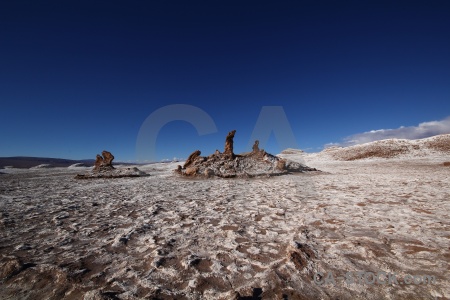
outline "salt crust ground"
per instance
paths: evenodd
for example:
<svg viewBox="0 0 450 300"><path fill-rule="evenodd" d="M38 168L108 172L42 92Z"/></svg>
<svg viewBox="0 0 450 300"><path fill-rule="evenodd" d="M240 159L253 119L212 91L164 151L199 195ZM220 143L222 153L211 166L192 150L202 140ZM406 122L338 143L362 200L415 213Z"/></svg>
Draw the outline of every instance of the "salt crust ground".
<svg viewBox="0 0 450 300"><path fill-rule="evenodd" d="M177 177L171 172L180 163L150 165L139 168L153 176L138 178L103 179L83 181L72 179L78 170L60 168L28 170L5 169L0 176L0 299L181 299L231 299L236 291L244 298L261 292L262 299L448 299L450 295L449 273L450 249L450 184L450 168L441 164L449 158L377 159L361 161L334 161L320 156L295 154L289 156L325 172L318 174L299 174L271 178L194 180ZM357 270L397 273L400 279L407 275L435 275L437 284L407 285L346 284L341 280L336 280L336 285L317 286L311 279L314 272L333 273L336 277ZM290 254L295 243L305 245L315 253L302 267Z"/></svg>

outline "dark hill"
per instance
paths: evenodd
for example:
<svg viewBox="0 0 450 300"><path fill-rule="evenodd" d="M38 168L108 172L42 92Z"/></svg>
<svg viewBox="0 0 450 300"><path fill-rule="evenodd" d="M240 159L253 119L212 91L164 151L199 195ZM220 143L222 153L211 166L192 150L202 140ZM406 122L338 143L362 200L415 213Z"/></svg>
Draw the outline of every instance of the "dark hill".
<svg viewBox="0 0 450 300"><path fill-rule="evenodd" d="M89 166L93 166L94 160L90 159L82 160L75 160L55 158L30 157L29 157L0 157L0 169L6 166L11 166L15 168L29 168L37 166L43 164L49 164L54 167L67 167L76 163L83 163Z"/></svg>

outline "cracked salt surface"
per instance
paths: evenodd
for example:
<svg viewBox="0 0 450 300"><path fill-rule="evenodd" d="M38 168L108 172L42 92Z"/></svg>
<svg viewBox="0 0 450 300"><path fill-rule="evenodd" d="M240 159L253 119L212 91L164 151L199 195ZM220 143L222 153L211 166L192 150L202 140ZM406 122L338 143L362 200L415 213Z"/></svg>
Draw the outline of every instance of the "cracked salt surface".
<svg viewBox="0 0 450 300"><path fill-rule="evenodd" d="M137 299L154 297L160 299L231 299L237 291L241 297L249 297L261 288L263 299L324 299L449 299L450 223L448 218L450 193L450 168L441 166L444 158L351 161L336 161L316 155L289 155L291 159L305 159L307 165L325 171L321 173L289 175L271 178L243 179L186 179L173 175L174 163L138 166L151 177L86 180L81 181L72 179L78 170L59 168L28 170L4 169L0 179L0 298L15 299ZM423 274L436 276L436 284L408 285L390 285L344 284L318 286L312 281L315 271L343 276L347 271L393 272L399 276Z"/></svg>

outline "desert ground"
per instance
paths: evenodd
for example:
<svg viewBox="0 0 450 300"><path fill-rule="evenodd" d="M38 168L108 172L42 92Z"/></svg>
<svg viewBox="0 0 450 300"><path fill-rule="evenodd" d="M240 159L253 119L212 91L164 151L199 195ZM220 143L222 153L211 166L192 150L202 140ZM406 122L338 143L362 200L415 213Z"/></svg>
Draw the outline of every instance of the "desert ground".
<svg viewBox="0 0 450 300"><path fill-rule="evenodd" d="M77 180L73 177L84 168L18 169L0 169L0 299L450 299L449 271L450 253L450 167L442 165L449 157L372 159L341 161L317 155L285 155L322 171L273 177L222 179L189 179L178 176L173 172L178 163L153 164L137 167L151 176L134 178ZM346 273L359 271L396 274L397 282L375 281L369 276L352 283L346 282ZM416 282L406 282L415 275ZM434 278L433 282L425 282L425 278Z"/></svg>

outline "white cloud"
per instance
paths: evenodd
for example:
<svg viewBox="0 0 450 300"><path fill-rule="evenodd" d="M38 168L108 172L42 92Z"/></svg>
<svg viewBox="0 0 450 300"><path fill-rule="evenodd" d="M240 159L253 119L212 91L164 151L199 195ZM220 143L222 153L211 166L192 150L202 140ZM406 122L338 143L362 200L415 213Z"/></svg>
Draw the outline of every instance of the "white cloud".
<svg viewBox="0 0 450 300"><path fill-rule="evenodd" d="M348 146L370 142L379 140L396 138L399 139L418 139L425 138L441 134L446 134L450 133L450 116L440 121L433 121L421 123L417 126L412 126L406 127L402 126L396 129L387 129L373 130L366 132L352 135L344 138L344 142L338 145L344 146ZM331 145L336 146L335 142L324 146Z"/></svg>
<svg viewBox="0 0 450 300"><path fill-rule="evenodd" d="M334 143L333 142L325 144L323 148L327 148L334 147L343 146L339 143Z"/></svg>

